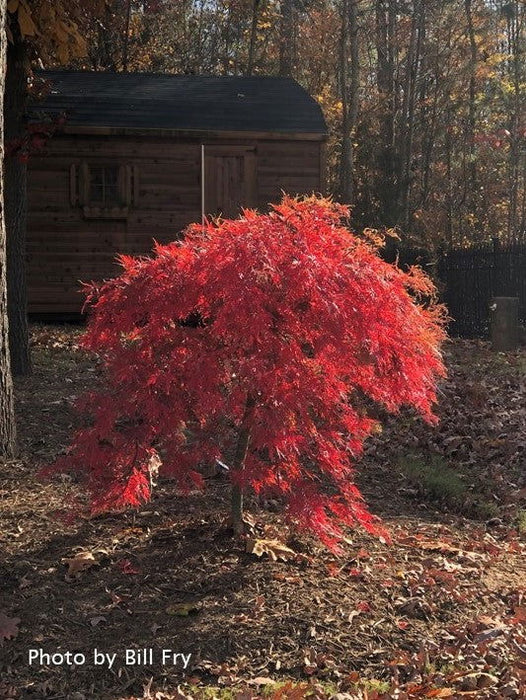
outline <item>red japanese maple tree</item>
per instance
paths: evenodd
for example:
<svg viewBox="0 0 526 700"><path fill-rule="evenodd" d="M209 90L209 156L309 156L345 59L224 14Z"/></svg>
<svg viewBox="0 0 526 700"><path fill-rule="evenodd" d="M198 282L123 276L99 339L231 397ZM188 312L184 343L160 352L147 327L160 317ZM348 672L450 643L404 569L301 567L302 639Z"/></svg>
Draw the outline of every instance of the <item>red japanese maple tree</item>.
<svg viewBox="0 0 526 700"><path fill-rule="evenodd" d="M77 433L69 453L54 466L60 470L77 470L88 484L94 511L139 505L150 498L154 472L177 477L183 486L201 486L201 466L219 460L229 465L233 489L233 517L236 530L241 524L242 493L250 488L257 493L280 495L287 504L287 513L296 523L314 531L330 547L342 536L342 526L359 524L373 530L377 521L368 511L353 480L353 463L362 451L364 441L378 426L367 412L365 397L392 412L405 405L412 406L432 423L436 379L445 373L439 349L444 336L442 309L432 301L433 283L419 270L404 271L383 261L376 252L380 244L373 236L357 237L343 225L350 211L325 199L312 197L298 200L285 197L268 215L247 211L238 219L189 226L182 241L156 246L152 258L120 257L124 272L117 278L89 288L88 302L91 314L83 346L100 356L105 379L104 388L83 401L92 423ZM425 296L426 304L418 304L419 295Z"/></svg>

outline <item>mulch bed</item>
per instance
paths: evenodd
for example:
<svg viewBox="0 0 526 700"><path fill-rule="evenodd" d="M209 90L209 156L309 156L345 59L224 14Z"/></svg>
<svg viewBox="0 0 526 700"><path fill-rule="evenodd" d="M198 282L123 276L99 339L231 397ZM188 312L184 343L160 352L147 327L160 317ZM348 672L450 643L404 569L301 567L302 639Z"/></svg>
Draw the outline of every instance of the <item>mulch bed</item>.
<svg viewBox="0 0 526 700"><path fill-rule="evenodd" d="M372 510L382 516L393 541L389 544L359 531L350 532L341 557L332 556L311 538L291 531L279 514L279 503L248 501L261 538L281 540L301 556L276 561L246 553L243 542L232 538L225 521L229 494L228 482L219 475L208 478L206 493L180 494L171 482L162 482L149 505L137 512L70 521L63 514L64 502L78 494L76 484L66 477L44 484L36 478L37 468L64 451L79 420L72 408L77 397L98 382L97 365L76 347L80 328L33 326L34 376L16 382L20 459L0 466L0 612L19 620L18 633L0 646L0 698L91 700L204 696L205 687L216 689L208 695L259 697L276 682L308 683L297 697L396 698L445 697L526 698L526 541L515 525L526 504L526 351L496 355L481 341L453 341L446 350L450 375L440 388L439 426L431 428L407 415L389 419L385 431L371 442L359 469L358 480ZM458 470L467 485L470 509L433 500L407 480L401 465L406 454L439 459ZM86 655L84 665L29 664L29 649ZM475 517L477 498L490 502L495 510L488 518ZM93 650L116 656L112 667L94 665ZM185 670L183 658L172 654L192 654ZM145 664L125 664L126 649L130 658ZM294 697L292 685L280 695Z"/></svg>

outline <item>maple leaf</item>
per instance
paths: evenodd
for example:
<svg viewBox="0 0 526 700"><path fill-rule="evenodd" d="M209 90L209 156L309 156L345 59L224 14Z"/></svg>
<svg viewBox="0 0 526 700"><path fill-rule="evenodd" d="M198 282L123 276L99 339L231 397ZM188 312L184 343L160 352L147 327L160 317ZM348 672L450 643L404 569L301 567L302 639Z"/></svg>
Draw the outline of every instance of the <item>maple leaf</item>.
<svg viewBox="0 0 526 700"><path fill-rule="evenodd" d="M246 543L246 549L247 553L254 554L259 557L266 553L273 562L279 559L285 561L288 559L294 558L298 555L293 550L277 540L272 540L249 538Z"/></svg>
<svg viewBox="0 0 526 700"><path fill-rule="evenodd" d="M18 625L21 619L17 618L12 618L8 617L5 613L0 612L0 646L3 646L4 640L11 639L17 636L18 632Z"/></svg>
<svg viewBox="0 0 526 700"><path fill-rule="evenodd" d="M136 575L141 573L140 569L132 564L132 562L128 559L122 559L117 562L118 566L123 573L129 575Z"/></svg>
<svg viewBox="0 0 526 700"><path fill-rule="evenodd" d="M69 558L65 558L62 560L64 564L68 565L68 571L65 577L66 581L72 581L80 577L82 573L93 566L99 564L91 552L80 552L73 557Z"/></svg>
<svg viewBox="0 0 526 700"><path fill-rule="evenodd" d="M513 616L510 618L510 622L514 624L522 624L526 623L526 606L515 606Z"/></svg>

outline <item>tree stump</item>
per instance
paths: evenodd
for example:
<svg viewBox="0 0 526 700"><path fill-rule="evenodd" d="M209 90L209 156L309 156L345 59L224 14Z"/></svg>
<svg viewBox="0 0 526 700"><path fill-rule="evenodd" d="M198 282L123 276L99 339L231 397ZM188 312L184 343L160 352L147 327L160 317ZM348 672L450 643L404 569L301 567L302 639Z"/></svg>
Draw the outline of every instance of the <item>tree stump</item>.
<svg viewBox="0 0 526 700"><path fill-rule="evenodd" d="M494 297L491 301L490 305L491 319L491 336L492 348L496 351L508 351L517 349L519 337L518 311L519 307L519 299L516 297Z"/></svg>

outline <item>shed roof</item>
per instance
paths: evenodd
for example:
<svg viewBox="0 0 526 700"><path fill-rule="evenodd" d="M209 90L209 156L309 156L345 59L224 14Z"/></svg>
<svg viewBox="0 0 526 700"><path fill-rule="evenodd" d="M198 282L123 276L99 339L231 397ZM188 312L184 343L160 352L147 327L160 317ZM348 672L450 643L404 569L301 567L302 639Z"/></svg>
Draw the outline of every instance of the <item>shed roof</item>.
<svg viewBox="0 0 526 700"><path fill-rule="evenodd" d="M50 90L43 99L34 104L33 109L50 113L66 113L68 127L105 127L131 129L160 129L202 131L239 131L326 134L327 128L320 106L296 81L287 78L260 76L253 77L177 75L145 73L120 73L73 71L40 71L38 75L50 83Z"/></svg>

